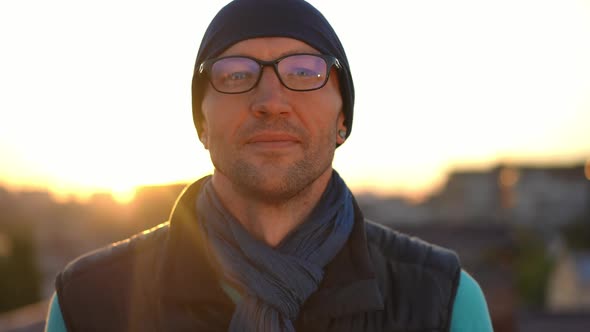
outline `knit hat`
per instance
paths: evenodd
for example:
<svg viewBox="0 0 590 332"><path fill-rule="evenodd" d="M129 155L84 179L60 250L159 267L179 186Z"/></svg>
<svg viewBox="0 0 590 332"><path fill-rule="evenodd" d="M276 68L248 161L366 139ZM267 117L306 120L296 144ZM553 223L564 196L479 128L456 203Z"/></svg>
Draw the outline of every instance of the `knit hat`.
<svg viewBox="0 0 590 332"><path fill-rule="evenodd" d="M198 73L199 65L205 60L218 56L225 50L234 44L243 40L262 37L288 37L302 41L313 47L323 54L335 56L343 67L338 73L339 83L343 104L343 110L348 137L352 128L354 97L354 88L348 61L342 45L334 30L324 16L310 4L302 0L234 0L221 9L211 22L206 31L201 42L196 61L192 84L192 107L194 124L199 135L201 134L201 123L203 118L201 107L205 89L208 83L207 79Z"/></svg>

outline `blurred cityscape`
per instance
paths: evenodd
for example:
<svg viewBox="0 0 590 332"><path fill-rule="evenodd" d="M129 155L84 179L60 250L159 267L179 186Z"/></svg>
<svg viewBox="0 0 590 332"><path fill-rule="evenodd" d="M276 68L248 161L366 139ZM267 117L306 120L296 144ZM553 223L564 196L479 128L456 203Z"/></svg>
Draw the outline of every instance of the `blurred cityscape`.
<svg viewBox="0 0 590 332"><path fill-rule="evenodd" d="M495 331L588 331L590 326L590 162L581 162L575 165L554 167L522 165L499 165L487 170L457 170L451 173L442 189L420 203L412 203L404 198L360 195L357 199L366 217L395 229L454 250L460 255L463 267L478 280L487 298ZM134 200L127 204L119 204L108 194L97 194L85 203L75 202L57 203L48 192L10 192L0 187L0 331L43 331L48 298L53 294L55 276L73 258L112 242L120 240L165 221L175 200L186 184L144 187L138 189Z"/></svg>

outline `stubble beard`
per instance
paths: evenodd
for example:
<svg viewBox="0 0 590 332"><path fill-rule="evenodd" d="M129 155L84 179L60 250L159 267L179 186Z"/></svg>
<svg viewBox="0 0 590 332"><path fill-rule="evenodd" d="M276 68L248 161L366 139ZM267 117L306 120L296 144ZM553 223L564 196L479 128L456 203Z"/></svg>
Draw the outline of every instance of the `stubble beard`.
<svg viewBox="0 0 590 332"><path fill-rule="evenodd" d="M270 158L261 165L257 165L243 158L239 158L227 163L214 163L215 168L230 180L235 190L245 197L269 204L280 205L290 201L298 196L305 195L306 189L311 188L312 183L318 179L327 169L332 167L332 162L334 155L334 148L325 150L319 147L310 152L304 145L304 153L302 158L286 166L283 161L275 162ZM328 141L320 144L330 144Z"/></svg>

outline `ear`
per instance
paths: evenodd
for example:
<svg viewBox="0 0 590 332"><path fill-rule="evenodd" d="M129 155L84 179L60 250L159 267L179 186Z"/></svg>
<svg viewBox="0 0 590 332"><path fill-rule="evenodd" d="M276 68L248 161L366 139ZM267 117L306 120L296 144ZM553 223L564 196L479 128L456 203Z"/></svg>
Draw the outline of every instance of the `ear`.
<svg viewBox="0 0 590 332"><path fill-rule="evenodd" d="M337 131L336 136L337 134L336 140L337 138L337 144L340 145L344 143L346 139L347 135L347 128L344 123L345 121L345 117L343 112L340 112L338 117L337 124Z"/></svg>

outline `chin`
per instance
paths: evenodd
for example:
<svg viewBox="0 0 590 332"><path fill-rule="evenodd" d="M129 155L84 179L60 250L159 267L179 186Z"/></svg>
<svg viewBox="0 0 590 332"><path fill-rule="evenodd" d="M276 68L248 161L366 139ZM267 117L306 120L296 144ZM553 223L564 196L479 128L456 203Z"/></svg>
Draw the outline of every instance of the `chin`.
<svg viewBox="0 0 590 332"><path fill-rule="evenodd" d="M285 168L269 167L259 167L251 165L243 165L235 168L229 177L239 191L248 196L263 201L271 203L277 203L286 201L299 195L324 173L310 166L303 162L299 162Z"/></svg>

